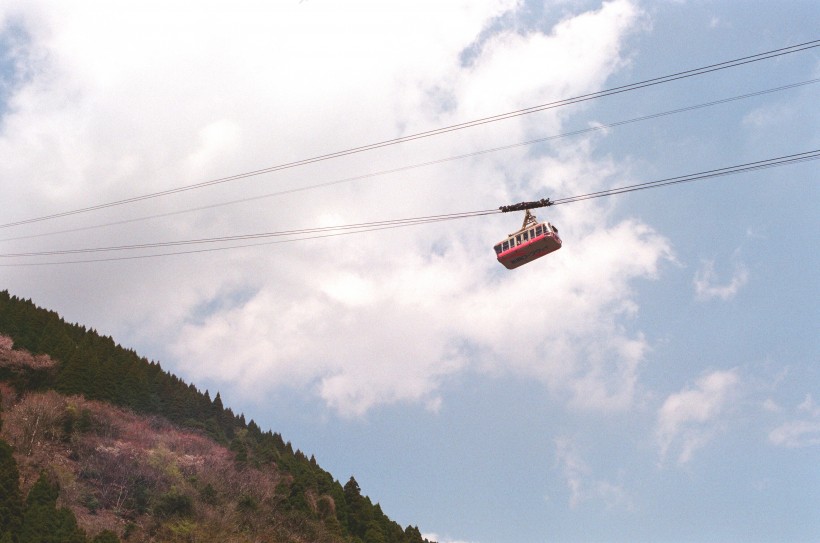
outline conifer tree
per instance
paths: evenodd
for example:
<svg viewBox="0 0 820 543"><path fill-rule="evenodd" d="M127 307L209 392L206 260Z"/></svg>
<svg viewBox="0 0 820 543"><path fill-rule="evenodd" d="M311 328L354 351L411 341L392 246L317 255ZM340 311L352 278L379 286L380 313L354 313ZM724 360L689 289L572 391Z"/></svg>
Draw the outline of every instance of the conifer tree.
<svg viewBox="0 0 820 543"><path fill-rule="evenodd" d="M4 441L0 440L0 543L7 537L9 541L13 541L13 536L19 532L22 520L22 504L19 486L19 474L16 462L13 457L12 448Z"/></svg>
<svg viewBox="0 0 820 543"><path fill-rule="evenodd" d="M364 538L369 523L372 517L371 513L369 500L362 496L360 488L355 478L351 477L344 487L344 492L345 500L348 510L347 526L351 534L360 538Z"/></svg>
<svg viewBox="0 0 820 543"><path fill-rule="evenodd" d="M235 464L238 469L243 469L247 466L248 458L248 451L247 446L242 438L238 436L231 441L229 448L234 454L234 460Z"/></svg>
<svg viewBox="0 0 820 543"><path fill-rule="evenodd" d="M22 525L18 539L18 543L86 543L86 535L78 528L75 515L67 508L57 509L56 504L59 493L59 487L51 483L44 472L30 491L27 497Z"/></svg>

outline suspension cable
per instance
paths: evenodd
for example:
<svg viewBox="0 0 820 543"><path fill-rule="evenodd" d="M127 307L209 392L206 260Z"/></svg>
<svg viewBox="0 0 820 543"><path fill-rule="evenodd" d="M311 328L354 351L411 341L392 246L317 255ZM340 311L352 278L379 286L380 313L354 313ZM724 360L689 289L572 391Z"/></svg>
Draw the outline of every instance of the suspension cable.
<svg viewBox="0 0 820 543"><path fill-rule="evenodd" d="M288 238L251 244L216 247L125 257L114 257L101 259L11 264L0 264L0 266L15 266L69 264L149 258L216 251L263 245L301 241L424 224L469 218L500 213L500 208L476 211L342 225L230 236L104 247L0 254L0 258L12 258L69 255L173 247L265 239L270 238ZM543 205L559 205L653 188L782 166L820 159L820 149L675 177L594 192L555 200Z"/></svg>
<svg viewBox="0 0 820 543"><path fill-rule="evenodd" d="M642 190L676 184L758 170L798 163L813 160L820 159L820 149L816 150L769 159L681 176L599 191L582 195L558 199L552 202L551 205L559 205Z"/></svg>
<svg viewBox="0 0 820 543"><path fill-rule="evenodd" d="M598 124L586 128L511 144L438 159L432 160L335 180L327 181L250 197L215 203L201 206L86 226L27 235L2 238L0 242L39 238L55 235L85 231L173 216L254 201L327 187L336 185L410 170L517 148L562 138L581 135L625 125L705 108L804 86L819 83L820 78L808 80L712 101L605 124Z"/></svg>
<svg viewBox="0 0 820 543"><path fill-rule="evenodd" d="M820 46L820 39L807 42L667 75L591 93L554 101L526 108L396 138L273 166L193 184L181 186L165 190L38 217L2 224L0 228L6 228L84 213L137 202L215 185L310 164L399 144L534 113L657 85L782 56L811 49Z"/></svg>

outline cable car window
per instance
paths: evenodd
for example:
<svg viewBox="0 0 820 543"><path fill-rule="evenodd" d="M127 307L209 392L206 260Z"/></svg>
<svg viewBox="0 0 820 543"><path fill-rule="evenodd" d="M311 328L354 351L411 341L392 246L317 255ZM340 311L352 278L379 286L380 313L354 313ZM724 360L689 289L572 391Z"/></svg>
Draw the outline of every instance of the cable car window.
<svg viewBox="0 0 820 543"><path fill-rule="evenodd" d="M527 230L522 235L524 241L527 241L529 239Z"/></svg>
<svg viewBox="0 0 820 543"><path fill-rule="evenodd" d="M494 247L496 253L499 255L502 249L502 245L500 244Z"/></svg>
<svg viewBox="0 0 820 543"><path fill-rule="evenodd" d="M536 237L541 235L543 231L541 225L538 225L535 230L535 235Z"/></svg>
<svg viewBox="0 0 820 543"><path fill-rule="evenodd" d="M516 237L516 243L517 245L521 243L522 237L523 236L519 235L517 236Z"/></svg>
<svg viewBox="0 0 820 543"><path fill-rule="evenodd" d="M531 239L535 237L535 230L533 229L531 230L530 231L530 237Z"/></svg>
<svg viewBox="0 0 820 543"><path fill-rule="evenodd" d="M504 241L502 246L503 248L501 249L505 251L509 249L509 243L508 241Z"/></svg>

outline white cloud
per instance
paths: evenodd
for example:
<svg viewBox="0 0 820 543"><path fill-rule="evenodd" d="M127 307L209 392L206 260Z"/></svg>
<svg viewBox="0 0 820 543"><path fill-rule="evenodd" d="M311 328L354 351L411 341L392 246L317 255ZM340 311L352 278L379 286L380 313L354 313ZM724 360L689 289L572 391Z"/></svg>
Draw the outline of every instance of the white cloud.
<svg viewBox="0 0 820 543"><path fill-rule="evenodd" d="M724 424L724 417L729 410L731 399L737 390L738 380L737 370L711 372L699 378L694 389L687 389L669 396L658 411L656 429L656 435L662 459L666 457L673 449L677 450L677 463L682 464L689 462L696 451L704 446Z"/></svg>
<svg viewBox="0 0 820 543"><path fill-rule="evenodd" d="M623 42L643 18L635 3L619 0L567 17L550 31L518 33L494 24L502 14L520 7L516 0L448 3L394 2L247 4L239 10L211 1L192 14L186 2L165 3L161 17L142 2L115 2L100 6L41 1L12 4L4 14L19 13L31 41L19 61L40 69L12 94L0 134L0 199L21 203L0 210L4 222L216 178L599 89L628 60L620 53ZM537 379L553 394L579 409L626 409L633 404L649 341L629 324L640 309L632 288L637 280L656 278L661 262L672 257L668 240L638 220L613 221L605 203L585 202L541 214L560 226L566 249L511 273L493 259L491 246L520 223L518 216L500 216L371 234L184 257L60 268L57 277L47 270L12 269L6 281L67 316L130 342L155 345L165 365L192 382L204 381L260 401L278 387L306 391L346 416L357 416L378 405L412 401L436 412L444 402L441 384L466 369ZM26 249L115 245L357 222L476 209L543 196L596 191L622 172L617 163L595 156L593 140L577 138L536 156L520 149L330 188L117 227L27 241ZM212 204L468 152L559 131L567 112L552 111L367 154L241 181L32 229L40 232ZM461 62L463 51L477 47L467 66Z"/></svg>
<svg viewBox="0 0 820 543"><path fill-rule="evenodd" d="M816 418L820 418L820 406L817 405L810 394L807 394L802 403L797 406L798 411L806 414L809 416Z"/></svg>
<svg viewBox="0 0 820 543"><path fill-rule="evenodd" d="M736 264L734 272L731 278L728 282L721 284L718 283L718 278L714 268L714 261L710 260L704 260L695 275L693 282L695 289L697 300L706 301L717 298L725 301L734 297L748 282L748 272L742 264Z"/></svg>
<svg viewBox="0 0 820 543"><path fill-rule="evenodd" d="M776 402L770 398L767 398L764 402L762 407L766 411L772 413L778 413L783 411L783 408Z"/></svg>
<svg viewBox="0 0 820 543"><path fill-rule="evenodd" d="M459 109L468 119L493 113L495 106L488 100L496 101L500 97L514 109L573 95L601 86L612 73L624 66L626 60L619 55L623 36L632 31L642 15L634 3L620 0L603 3L601 9L571 16L558 23L549 34L540 32L520 33L514 30L498 32L483 43L481 52L469 68L459 73L458 82ZM487 88L492 88L494 92L487 94ZM554 77L559 72L562 77Z"/></svg>
<svg viewBox="0 0 820 543"><path fill-rule="evenodd" d="M634 506L631 497L621 484L617 484L604 480L597 479L594 475L592 469L584 459L581 454L578 446L573 439L566 437L560 437L555 440L556 452L556 464L562 470L569 493L569 505L571 509L576 509L583 503L593 501L602 502L607 509L617 509L632 510Z"/></svg>
<svg viewBox="0 0 820 543"><path fill-rule="evenodd" d="M816 445L820 445L820 407L814 401L811 395L807 394L803 402L798 405L796 409L799 418L784 422L769 433L769 440L773 445L795 448Z"/></svg>
<svg viewBox="0 0 820 543"><path fill-rule="evenodd" d="M793 448L814 445L820 445L820 420L796 420L786 422L776 428L769 433L769 441L775 445Z"/></svg>

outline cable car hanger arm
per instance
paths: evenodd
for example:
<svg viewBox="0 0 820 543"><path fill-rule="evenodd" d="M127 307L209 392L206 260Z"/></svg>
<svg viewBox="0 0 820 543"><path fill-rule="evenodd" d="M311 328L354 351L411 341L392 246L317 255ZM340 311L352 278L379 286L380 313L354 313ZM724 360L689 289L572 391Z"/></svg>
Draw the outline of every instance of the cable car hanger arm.
<svg viewBox="0 0 820 543"><path fill-rule="evenodd" d="M552 206L553 202L548 198L536 201L522 202L515 204L500 206L499 210L504 213L509 212L526 210L543 207Z"/></svg>

